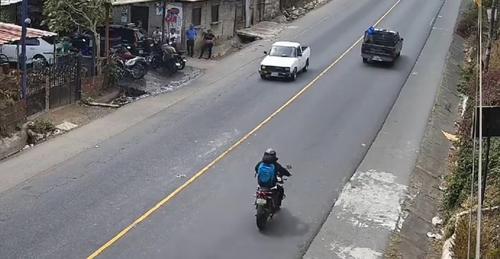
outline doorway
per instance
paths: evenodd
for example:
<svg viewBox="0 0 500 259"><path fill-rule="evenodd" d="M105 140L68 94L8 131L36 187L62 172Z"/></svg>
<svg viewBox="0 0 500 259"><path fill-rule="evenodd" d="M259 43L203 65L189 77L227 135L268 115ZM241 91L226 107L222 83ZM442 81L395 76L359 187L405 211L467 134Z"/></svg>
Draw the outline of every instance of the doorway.
<svg viewBox="0 0 500 259"><path fill-rule="evenodd" d="M131 9L131 22L135 24L140 26L143 30L148 31L149 26L148 21L149 23L149 7L145 6L132 6Z"/></svg>

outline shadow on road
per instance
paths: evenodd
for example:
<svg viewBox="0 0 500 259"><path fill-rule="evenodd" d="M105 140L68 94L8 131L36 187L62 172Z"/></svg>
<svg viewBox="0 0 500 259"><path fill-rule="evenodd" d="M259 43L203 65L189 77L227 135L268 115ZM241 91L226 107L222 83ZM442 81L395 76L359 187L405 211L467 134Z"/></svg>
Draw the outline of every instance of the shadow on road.
<svg viewBox="0 0 500 259"><path fill-rule="evenodd" d="M367 64L363 64L369 67L384 69L397 69L402 68L408 66L410 62L412 62L410 58L402 55L393 63L385 62L371 62Z"/></svg>
<svg viewBox="0 0 500 259"><path fill-rule="evenodd" d="M309 228L309 226L303 222L297 217L293 216L287 208L282 208L273 218L268 224L266 229L261 233L268 236L276 237L295 236L302 236L306 234Z"/></svg>

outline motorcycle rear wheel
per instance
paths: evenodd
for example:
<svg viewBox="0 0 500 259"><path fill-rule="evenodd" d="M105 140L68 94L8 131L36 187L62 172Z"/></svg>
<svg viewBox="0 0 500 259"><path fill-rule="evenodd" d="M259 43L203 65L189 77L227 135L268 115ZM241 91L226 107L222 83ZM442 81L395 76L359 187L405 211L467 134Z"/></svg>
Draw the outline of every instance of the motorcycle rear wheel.
<svg viewBox="0 0 500 259"><path fill-rule="evenodd" d="M134 79L142 79L146 74L147 73L146 68L143 64L139 63L137 63L132 69L132 70L131 74Z"/></svg>
<svg viewBox="0 0 500 259"><path fill-rule="evenodd" d="M257 226L260 231L264 230L266 226L268 217L267 213L264 208L260 207L257 208L256 218L256 222Z"/></svg>

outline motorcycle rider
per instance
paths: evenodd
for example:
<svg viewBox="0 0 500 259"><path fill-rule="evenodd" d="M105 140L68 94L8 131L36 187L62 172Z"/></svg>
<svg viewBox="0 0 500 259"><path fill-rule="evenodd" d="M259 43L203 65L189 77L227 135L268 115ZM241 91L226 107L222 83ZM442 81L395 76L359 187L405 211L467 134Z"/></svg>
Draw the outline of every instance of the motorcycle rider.
<svg viewBox="0 0 500 259"><path fill-rule="evenodd" d="M168 68L171 72L175 72L177 71L176 64L176 50L174 47L167 43L166 43L162 45L162 63L165 64L166 64L167 70Z"/></svg>
<svg viewBox="0 0 500 259"><path fill-rule="evenodd" d="M259 172L259 168L260 168L262 164L270 164L274 166L275 174L275 178L276 176L275 182L278 182L278 177L288 176L290 178L291 174L287 169L277 162L278 158L274 149L270 148L268 148L264 153L262 160L255 165L255 176L257 176ZM278 196L276 201L277 209L279 209L281 205L281 203L285 195L284 194L284 190L282 186L278 185L277 186L277 194Z"/></svg>
<svg viewBox="0 0 500 259"><path fill-rule="evenodd" d="M179 36L175 28L171 28L169 33L168 36L168 42L171 46L175 48L176 52L177 50Z"/></svg>

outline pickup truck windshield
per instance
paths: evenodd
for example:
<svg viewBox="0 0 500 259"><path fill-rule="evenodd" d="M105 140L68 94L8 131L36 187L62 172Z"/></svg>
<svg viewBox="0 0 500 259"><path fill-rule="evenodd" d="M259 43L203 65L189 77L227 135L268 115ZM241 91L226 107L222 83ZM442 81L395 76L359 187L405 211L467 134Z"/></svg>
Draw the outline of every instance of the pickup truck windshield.
<svg viewBox="0 0 500 259"><path fill-rule="evenodd" d="M291 47L277 46L273 46L271 50L269 55L271 56L284 57L296 57L296 48Z"/></svg>

